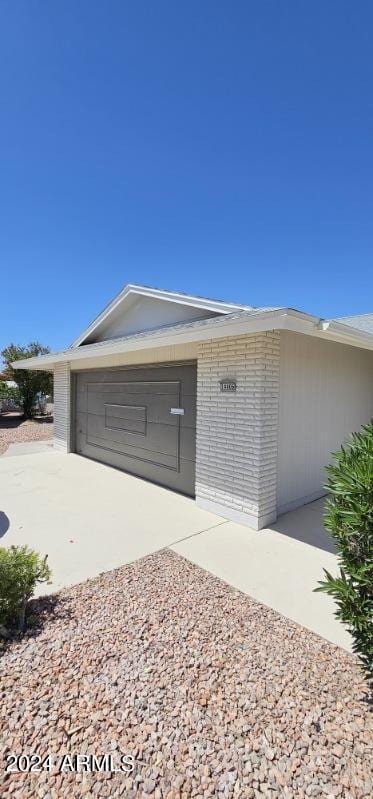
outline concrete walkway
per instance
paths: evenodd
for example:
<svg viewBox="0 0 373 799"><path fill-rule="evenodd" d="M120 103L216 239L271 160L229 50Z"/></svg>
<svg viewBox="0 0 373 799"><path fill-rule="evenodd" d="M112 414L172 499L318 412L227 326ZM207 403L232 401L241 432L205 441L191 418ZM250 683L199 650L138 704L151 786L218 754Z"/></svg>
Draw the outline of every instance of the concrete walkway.
<svg viewBox="0 0 373 799"><path fill-rule="evenodd" d="M274 526L257 532L230 522L173 546L174 551L180 554L287 617L316 632L323 637L349 650L351 646L350 636L343 627L334 617L335 604L327 595L313 592L317 582L323 578L323 568L333 572L337 571L337 561L332 542L323 527L323 501L319 500L290 513L284 514Z"/></svg>
<svg viewBox="0 0 373 799"><path fill-rule="evenodd" d="M53 447L53 439L49 439L45 441L41 440L15 443L10 444L1 457L8 457L24 455L32 455L36 453L50 452L54 452Z"/></svg>
<svg viewBox="0 0 373 799"><path fill-rule="evenodd" d="M16 452L0 459L0 545L26 544L47 556L54 575L51 584L39 586L38 594L52 592L132 561L165 547L170 548L265 604L343 647L350 648L350 638L334 617L334 604L326 595L313 593L313 589L322 577L324 567L333 571L337 566L331 542L322 527L322 502L317 502L283 516L274 527L258 532L230 522L197 507L194 501L106 466L75 455L58 454L45 447L44 451L27 454Z"/></svg>

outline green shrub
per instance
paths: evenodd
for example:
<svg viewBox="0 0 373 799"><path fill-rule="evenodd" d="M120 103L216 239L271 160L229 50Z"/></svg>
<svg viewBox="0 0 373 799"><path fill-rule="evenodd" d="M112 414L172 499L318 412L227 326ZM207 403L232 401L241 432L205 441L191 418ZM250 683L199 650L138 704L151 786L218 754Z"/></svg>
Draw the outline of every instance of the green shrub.
<svg viewBox="0 0 373 799"><path fill-rule="evenodd" d="M16 626L20 630L24 630L25 626L26 610L27 603L32 596L37 583L50 579L51 572L47 562L47 555L43 560L39 554L25 546L12 546L8 549L0 547L0 625L9 629Z"/></svg>
<svg viewBox="0 0 373 799"><path fill-rule="evenodd" d="M316 590L326 592L335 599L337 606L336 616L344 623L352 634L354 651L358 656L368 676L373 676L373 422L362 428L361 432L353 434L349 443L334 455L335 463L327 468L328 476L327 488L331 496L326 505L325 526L330 532L336 543L340 568L338 576L334 577L324 569L325 579Z"/></svg>

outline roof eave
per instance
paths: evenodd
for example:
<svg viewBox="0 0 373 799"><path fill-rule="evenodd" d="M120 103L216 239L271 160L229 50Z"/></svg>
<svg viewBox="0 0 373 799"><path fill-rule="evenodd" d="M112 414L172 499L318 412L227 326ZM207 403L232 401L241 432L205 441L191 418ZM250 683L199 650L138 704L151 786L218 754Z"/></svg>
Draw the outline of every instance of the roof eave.
<svg viewBox="0 0 373 799"><path fill-rule="evenodd" d="M279 309L275 311L264 311L253 316L239 316L232 319L224 317L209 321L202 327L182 326L178 329L159 329L145 335L129 337L125 339L114 339L99 343L85 345L59 353L13 362L13 368L41 370L53 369L54 365L73 361L107 356L151 348L203 341L224 337L258 333L273 330L286 330L311 335L338 342L373 350L373 335L354 330L338 323L324 321L319 318L291 309Z"/></svg>
<svg viewBox="0 0 373 799"><path fill-rule="evenodd" d="M264 311L252 317L237 317L233 320L225 317L208 320L203 327L182 326L178 329L162 328L145 335L129 337L125 339L112 339L105 342L83 345L76 348L70 348L62 352L14 362L12 367L27 369L40 370L53 369L55 364L88 358L163 346L168 346L176 344L196 342L220 337L262 332L273 329L280 329L285 326L286 319L288 329L297 329L308 322L310 329L314 324L314 317L287 309L281 309L274 311Z"/></svg>
<svg viewBox="0 0 373 799"><path fill-rule="evenodd" d="M367 349L373 349L373 334L333 320L321 320L315 335L327 334L329 339L330 338L335 341Z"/></svg>

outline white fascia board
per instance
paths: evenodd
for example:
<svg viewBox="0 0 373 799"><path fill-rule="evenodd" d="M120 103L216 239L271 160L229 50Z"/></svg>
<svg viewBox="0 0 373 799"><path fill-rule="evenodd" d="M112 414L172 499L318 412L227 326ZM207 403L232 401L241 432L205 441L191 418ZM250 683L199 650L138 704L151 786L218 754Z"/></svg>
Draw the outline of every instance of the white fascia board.
<svg viewBox="0 0 373 799"><path fill-rule="evenodd" d="M211 320L202 326L181 326L179 330L164 329L156 331L149 331L149 334L108 341L67 350L63 352L17 361L12 364L14 368L41 370L53 369L54 364L100 357L171 345L197 342L225 337L259 333L271 330L285 330L319 337L330 340L373 350L373 334L349 332L348 326L324 322L316 317L292 309L280 309L276 311L267 311L251 316L244 316L231 319L224 318Z"/></svg>
<svg viewBox="0 0 373 799"><path fill-rule="evenodd" d="M359 347L359 348L373 350L373 334L352 327L352 326L343 324L339 322L321 320L320 323L314 333L315 336L328 339L337 342Z"/></svg>
<svg viewBox="0 0 373 799"><path fill-rule="evenodd" d="M76 340L72 343L71 348L79 347L86 338L94 332L102 323L106 321L115 310L128 296L133 295L149 297L175 303L176 304L185 305L223 314L227 314L239 310L244 310L249 308L249 306L227 303L215 300L211 300L184 294L132 284L128 284L102 312Z"/></svg>
<svg viewBox="0 0 373 799"><path fill-rule="evenodd" d="M184 305L195 307L207 310L216 311L225 314L240 310L248 310L249 306L206 298L158 289L156 289L129 284L128 288L131 293L163 300Z"/></svg>

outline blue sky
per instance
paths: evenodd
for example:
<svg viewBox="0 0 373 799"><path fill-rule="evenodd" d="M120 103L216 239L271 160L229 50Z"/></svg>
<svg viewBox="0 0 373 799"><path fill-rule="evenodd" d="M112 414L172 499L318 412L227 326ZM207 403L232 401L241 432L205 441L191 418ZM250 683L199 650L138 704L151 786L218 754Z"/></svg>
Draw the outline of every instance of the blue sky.
<svg viewBox="0 0 373 799"><path fill-rule="evenodd" d="M373 62L372 49L373 7L372 2L259 0L165 2L74 0L2 0L0 7L0 259L1 281L0 346L37 339L57 350L69 344L126 282L138 282L259 305L290 305L324 316L373 311Z"/></svg>

